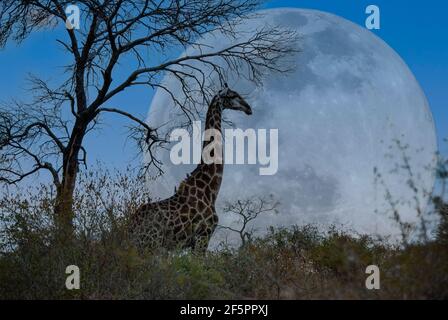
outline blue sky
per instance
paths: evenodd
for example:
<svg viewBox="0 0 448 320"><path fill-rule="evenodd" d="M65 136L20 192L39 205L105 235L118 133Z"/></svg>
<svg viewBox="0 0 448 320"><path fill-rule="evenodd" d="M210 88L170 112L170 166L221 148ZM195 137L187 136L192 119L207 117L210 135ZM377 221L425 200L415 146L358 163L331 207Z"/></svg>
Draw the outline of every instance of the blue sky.
<svg viewBox="0 0 448 320"><path fill-rule="evenodd" d="M402 0L304 0L288 1L277 0L266 2L265 8L287 7L312 8L336 14L363 26L366 18L365 8L372 3L381 8L381 30L373 31L393 48L406 62L421 85L428 99L436 125L442 154L448 155L448 143L442 143L442 138L448 137L448 80L448 29L446 25L446 18L448 14L448 2L437 0L413 2ZM46 79L58 79L62 71L60 67L66 62L66 54L54 40L54 32L39 32L20 45L10 43L4 50L0 51L0 102L16 97L22 98L26 96L26 85L25 78L28 73L39 75ZM131 143L125 144L126 124L120 117L109 115L104 118L104 130L90 135L86 142L89 153L89 163L99 159L112 166L121 167L135 160ZM145 118L153 93L150 89L130 89L113 101L116 105L126 104L133 113Z"/></svg>

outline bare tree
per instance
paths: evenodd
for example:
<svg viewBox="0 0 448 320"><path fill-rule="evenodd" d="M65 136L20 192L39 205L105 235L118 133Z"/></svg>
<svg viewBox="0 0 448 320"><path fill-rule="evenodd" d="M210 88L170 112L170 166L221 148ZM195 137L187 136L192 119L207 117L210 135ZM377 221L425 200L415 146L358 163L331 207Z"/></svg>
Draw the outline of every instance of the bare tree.
<svg viewBox="0 0 448 320"><path fill-rule="evenodd" d="M139 150L153 154L151 149L164 142L155 130L124 106L106 106L112 98L133 86L145 86L167 90L177 106L187 113L197 100L190 89L195 84L205 96L209 92L206 83L206 75L196 66L198 62L209 67L222 79L226 68L237 72L243 67L250 71L249 77L255 81L259 80L264 70L289 71L280 61L295 50L296 34L292 31L270 27L260 29L247 40L240 41L235 27L260 5L256 0L80 0L75 2L80 10L81 27L75 30L68 22L61 39L55 39L70 56L71 63L65 66L65 73L57 85L51 86L44 80L37 77L31 77L33 97L31 102L16 102L0 107L0 181L9 184L14 184L40 171L46 171L51 175L56 189L55 206L55 222L59 229L69 234L72 230L73 212L72 207L77 175L81 165L86 164L87 151L84 147L85 136L96 126L101 113L112 113L126 118L135 124ZM55 27L68 21L68 14L64 11L73 1L51 0L1 0L0 5L0 47L4 47L10 41L22 42L35 30ZM231 46L218 51L206 51L198 41L200 36L211 31L221 32L236 40ZM164 74L172 74L181 84L187 100L181 101L159 81ZM170 58L168 53L193 45L199 48L199 54ZM127 76L119 80L114 80L119 64L125 60L131 66ZM157 165L157 159L151 156L150 165ZM157 59L149 59L150 54L157 53Z"/></svg>
<svg viewBox="0 0 448 320"><path fill-rule="evenodd" d="M438 160L438 164L436 172L437 182L435 190L439 191L437 194L433 194L432 199L434 206L435 211L438 215L440 219L439 224L436 231L436 234L438 241L444 244L448 244L448 194L447 190L448 176L448 159L443 157L442 155L439 155ZM445 142L448 142L448 139L444 139Z"/></svg>
<svg viewBox="0 0 448 320"><path fill-rule="evenodd" d="M243 200L239 200L234 203L226 203L223 213L235 215L237 219L235 222L239 226L218 226L222 229L229 230L238 234L241 240L241 245L244 246L252 240L252 236L255 230L253 227L249 229L250 224L262 214L269 213L277 213L277 208L279 203L273 200L272 197L267 198L259 197L254 197Z"/></svg>

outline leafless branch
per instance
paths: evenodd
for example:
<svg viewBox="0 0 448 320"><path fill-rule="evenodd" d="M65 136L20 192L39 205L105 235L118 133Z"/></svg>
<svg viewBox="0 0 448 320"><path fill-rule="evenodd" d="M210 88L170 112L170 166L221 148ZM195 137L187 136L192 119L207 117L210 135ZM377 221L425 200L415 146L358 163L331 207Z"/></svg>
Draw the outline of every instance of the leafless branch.
<svg viewBox="0 0 448 320"><path fill-rule="evenodd" d="M231 214L236 216L238 220L234 221L239 225L237 227L220 225L219 227L236 233L240 236L242 246L244 246L251 241L255 229L248 230L250 223L256 219L262 214L267 213L277 213L277 208L279 203L273 200L272 197L254 197L243 200L238 200L234 203L227 202L223 210L225 214Z"/></svg>
<svg viewBox="0 0 448 320"><path fill-rule="evenodd" d="M266 71L288 72L291 66L284 62L287 57L296 51L297 34L293 31L269 26L243 34L239 27L260 5L258 0L90 0L79 0L74 3L80 8L81 25L79 30L69 29L55 41L66 51L70 59L57 83L30 76L32 101L11 103L0 109L0 163L2 181L14 183L42 169L48 170L66 194L72 194L80 164L86 165L87 153L83 143L86 136L96 125L100 114L106 112L118 114L132 121L135 125L130 133L136 138L138 151L150 155L149 164L160 168L160 161L154 158L154 148L163 145L164 139L157 134L157 128L151 128L127 106L117 109L106 105L116 96L135 86L145 86L151 89L165 90L190 122L199 110L197 106L211 97L212 87L208 80L212 76L223 82L229 71L257 82ZM1 0L0 5L0 48L6 46L9 41L21 42L36 30L52 28L67 21L65 9L73 1L61 0ZM230 45L222 49L216 49L201 43L201 37L211 32L222 34L232 40ZM180 97L160 80L168 74L178 81L185 99ZM194 48L196 53L176 57L187 48Z"/></svg>

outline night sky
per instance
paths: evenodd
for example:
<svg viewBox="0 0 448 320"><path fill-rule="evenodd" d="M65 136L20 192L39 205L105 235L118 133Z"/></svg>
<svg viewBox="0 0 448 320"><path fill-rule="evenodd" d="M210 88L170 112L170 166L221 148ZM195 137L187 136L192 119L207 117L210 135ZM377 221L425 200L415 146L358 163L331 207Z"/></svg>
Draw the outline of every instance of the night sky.
<svg viewBox="0 0 448 320"><path fill-rule="evenodd" d="M372 30L393 48L407 63L422 87L429 101L436 125L440 150L444 155L448 155L448 143L442 140L448 136L448 92L447 88L448 64L448 35L445 16L448 15L448 2L437 0L426 0L419 5L403 0L378 0L374 1L354 0L298 0L296 1L271 1L264 4L265 8L282 7L310 8L330 12L345 18L363 26L366 18L365 8L372 3L380 7L381 13L381 30ZM12 98L27 99L27 84L25 80L28 73L39 75L49 81L61 79L62 67L69 57L55 41L55 36L64 37L62 26L52 31L43 31L36 33L21 44L9 43L7 47L0 52L0 101L7 101ZM102 131L95 132L87 137L86 144L89 151L89 164L101 160L113 167L122 167L137 161L132 144L126 140L127 132L125 120L115 115L108 115L103 118ZM149 88L131 88L110 103L131 111L145 119L153 93Z"/></svg>

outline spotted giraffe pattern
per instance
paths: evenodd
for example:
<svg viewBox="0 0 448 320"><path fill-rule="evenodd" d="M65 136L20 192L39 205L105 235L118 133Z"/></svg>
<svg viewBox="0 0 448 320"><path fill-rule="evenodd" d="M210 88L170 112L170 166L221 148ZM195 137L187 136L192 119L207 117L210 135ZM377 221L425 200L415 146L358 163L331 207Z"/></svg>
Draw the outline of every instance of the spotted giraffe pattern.
<svg viewBox="0 0 448 320"><path fill-rule="evenodd" d="M203 158L197 168L181 182L174 195L167 199L157 202L142 205L131 217L130 229L131 239L138 248L143 249L165 248L169 250L177 248L189 248L200 251L206 251L211 237L218 223L218 216L215 210L215 204L222 181L224 167L223 162L207 164ZM222 111L226 109L240 110L248 114L252 113L251 108L240 95L226 86L212 99L207 112L205 129L214 129L221 133ZM203 150L212 140L203 142ZM222 141L217 142L222 151Z"/></svg>

